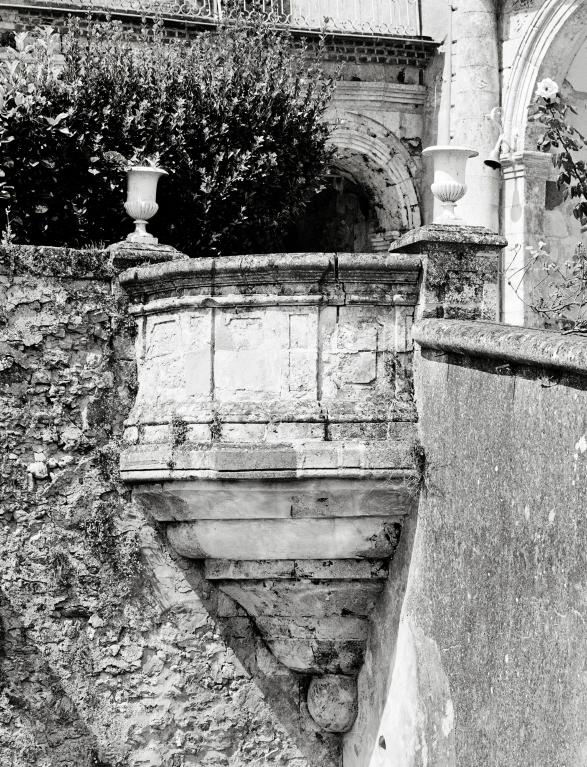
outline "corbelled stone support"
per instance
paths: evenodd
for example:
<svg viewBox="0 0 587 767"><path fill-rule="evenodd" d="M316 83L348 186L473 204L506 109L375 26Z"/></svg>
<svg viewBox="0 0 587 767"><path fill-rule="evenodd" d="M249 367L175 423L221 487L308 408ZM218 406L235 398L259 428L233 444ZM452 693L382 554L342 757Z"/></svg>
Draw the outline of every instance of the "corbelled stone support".
<svg viewBox="0 0 587 767"><path fill-rule="evenodd" d="M282 254L174 261L126 271L120 278L137 321L138 397L127 421L120 471L147 512L166 527L169 542L180 555L204 561L205 576L225 595L219 612L229 618L245 609L275 656L292 671L320 676L321 681L310 684L309 710L326 731L347 731L355 717L355 680L362 663L369 630L369 618L384 584L405 518L415 506L418 478L415 462L415 415L411 384L411 331L421 265L419 256L404 254Z"/></svg>
<svg viewBox="0 0 587 767"><path fill-rule="evenodd" d="M494 320L498 319L499 309L498 280L501 251L508 243L505 239L482 227L454 225L431 224L407 233L391 245L390 252L421 255L423 266L417 313L417 317L437 317Z"/></svg>
<svg viewBox="0 0 587 767"><path fill-rule="evenodd" d="M357 696L356 685L352 679L339 675L326 675L312 678L308 691L307 702L309 711L312 717L325 731L336 732L346 732L351 728L355 720L357 712Z"/></svg>

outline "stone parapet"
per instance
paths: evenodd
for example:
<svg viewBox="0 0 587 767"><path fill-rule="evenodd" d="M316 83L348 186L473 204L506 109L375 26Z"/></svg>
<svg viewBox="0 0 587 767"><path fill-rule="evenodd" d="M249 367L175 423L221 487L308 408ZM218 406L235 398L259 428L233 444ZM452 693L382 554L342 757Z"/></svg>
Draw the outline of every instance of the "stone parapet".
<svg viewBox="0 0 587 767"><path fill-rule="evenodd" d="M348 302L373 303L415 303L417 282L421 264L419 256L361 253L288 253L284 254L266 254L178 260L170 264L158 264L139 269L129 269L120 275L120 282L131 299L134 312L141 312L141 307L147 302L172 296L181 306L181 300L191 296L203 295L211 298L225 296L254 296L253 300L262 303L261 296L274 297L277 304L281 297L303 295L319 297L323 303L343 304ZM346 282L364 287L355 300L345 292Z"/></svg>
<svg viewBox="0 0 587 767"><path fill-rule="evenodd" d="M572 373L587 375L587 338L582 334L563 334L559 332L493 323L450 320L422 320L414 326L413 337L423 348L430 348L448 353L477 357L486 357L503 360L510 363L560 369Z"/></svg>
<svg viewBox="0 0 587 767"><path fill-rule="evenodd" d="M135 405L127 420L127 450L123 458L123 471L149 471L147 455L152 454L152 470L159 468L220 470L222 462L232 462L233 470L249 470L253 453L259 469L286 470L316 468L341 469L347 467L380 468L380 462L370 463L378 448L366 446L357 464L356 447L345 453L344 439L374 441L380 445L401 438L399 423L414 420L413 402L409 393L410 329L416 300L420 259L410 255L372 254L284 254L176 261L128 270L119 279L130 298L130 311L138 321L139 389ZM226 444L266 444L268 449L233 452L227 459ZM308 441L322 443L320 450L298 447ZM198 460L188 445L205 445ZM278 450L276 444L299 445L295 450ZM341 456L354 454L350 464Z"/></svg>
<svg viewBox="0 0 587 767"><path fill-rule="evenodd" d="M360 717L345 742L344 762L348 767L381 764L414 765L415 744L426 744L428 765L559 765L575 763L587 738L585 667L587 653L585 573L587 569L587 337L490 323L425 319L416 324L413 332L423 351L415 357L415 386L420 418L418 429L426 456L425 479L397 639L360 699Z"/></svg>

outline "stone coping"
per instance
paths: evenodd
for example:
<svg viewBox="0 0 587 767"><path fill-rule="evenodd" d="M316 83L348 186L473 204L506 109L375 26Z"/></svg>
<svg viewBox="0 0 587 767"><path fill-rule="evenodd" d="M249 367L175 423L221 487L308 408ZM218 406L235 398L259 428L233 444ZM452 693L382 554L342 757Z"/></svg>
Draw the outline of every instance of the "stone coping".
<svg viewBox="0 0 587 767"><path fill-rule="evenodd" d="M390 253L399 252L408 252L412 253L421 250L423 245L427 243L442 243L474 246L480 249L488 249L503 248L507 246L507 240L503 237L484 227L470 226L458 224L429 224L409 231L393 242L392 242L389 249Z"/></svg>
<svg viewBox="0 0 587 767"><path fill-rule="evenodd" d="M11 244L0 246L0 274L24 276L29 275L78 280L111 280L122 271L134 267L161 261L166 261L185 256L173 248L163 245L144 245L124 241L107 247L93 247L83 248L47 245Z"/></svg>
<svg viewBox="0 0 587 767"><path fill-rule="evenodd" d="M0 274L24 276L28 275L86 280L110 280L115 274L115 270L110 260L110 255L105 249L97 248L73 248L54 246L42 246L18 244L11 244L0 247Z"/></svg>
<svg viewBox="0 0 587 767"><path fill-rule="evenodd" d="M413 328L413 339L423 348L429 348L456 354L499 359L518 364L560 369L587 376L587 337L583 335L494 323L441 319L422 319Z"/></svg>
<svg viewBox="0 0 587 767"><path fill-rule="evenodd" d="M245 285L249 288L258 285L277 283L330 283L341 282L391 284L398 282L416 284L420 273L421 261L419 256L400 254L376 253L276 253L227 256L210 258L189 258L128 269L120 274L120 283L131 296L136 296L168 290L195 287L221 288L231 285Z"/></svg>

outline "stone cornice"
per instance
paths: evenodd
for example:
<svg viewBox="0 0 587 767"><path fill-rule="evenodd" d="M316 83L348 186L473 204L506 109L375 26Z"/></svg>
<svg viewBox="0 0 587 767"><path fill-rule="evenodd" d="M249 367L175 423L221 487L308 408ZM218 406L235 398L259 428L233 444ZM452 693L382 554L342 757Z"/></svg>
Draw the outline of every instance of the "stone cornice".
<svg viewBox="0 0 587 767"><path fill-rule="evenodd" d="M420 106L425 103L427 92L426 87L421 85L380 82L348 81L341 81L337 83L332 106L362 111L367 110L379 110L387 108L396 110L398 106Z"/></svg>
<svg viewBox="0 0 587 767"><path fill-rule="evenodd" d="M587 376L587 338L579 334L563 334L559 332L493 323L437 319L425 319L416 324L413 329L413 338L424 348L429 348L450 353L503 360L510 363L556 369Z"/></svg>
<svg viewBox="0 0 587 767"><path fill-rule="evenodd" d="M175 302L205 300L201 297L224 297L230 302L253 296L263 286L279 286L268 293L262 289L264 303L286 303L296 297L308 296L309 303L315 303L318 297L325 303L345 303L339 291L347 291L353 295L355 301L365 300L369 302L374 295L386 290L392 293L399 285L414 289L417 284L421 263L418 256L399 254L290 253L286 254L253 255L181 260L128 269L120 275L120 283L135 305L170 300ZM402 303L406 298L399 295L396 302ZM169 310L168 304L162 304L161 311Z"/></svg>

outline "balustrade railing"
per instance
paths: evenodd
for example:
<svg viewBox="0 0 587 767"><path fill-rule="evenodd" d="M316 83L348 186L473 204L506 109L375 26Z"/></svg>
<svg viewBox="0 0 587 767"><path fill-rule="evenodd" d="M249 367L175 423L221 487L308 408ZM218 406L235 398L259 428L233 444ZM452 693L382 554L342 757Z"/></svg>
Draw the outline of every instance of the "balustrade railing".
<svg viewBox="0 0 587 767"><path fill-rule="evenodd" d="M238 0L246 13L260 12L270 18L299 30L320 31L367 35L392 36L418 36L420 32L419 0ZM26 3L15 0L5 0L0 7L9 7L75 10L122 13L141 15L159 14L168 18L179 18L186 21L215 23L221 18L225 10L226 0L30 0Z"/></svg>

